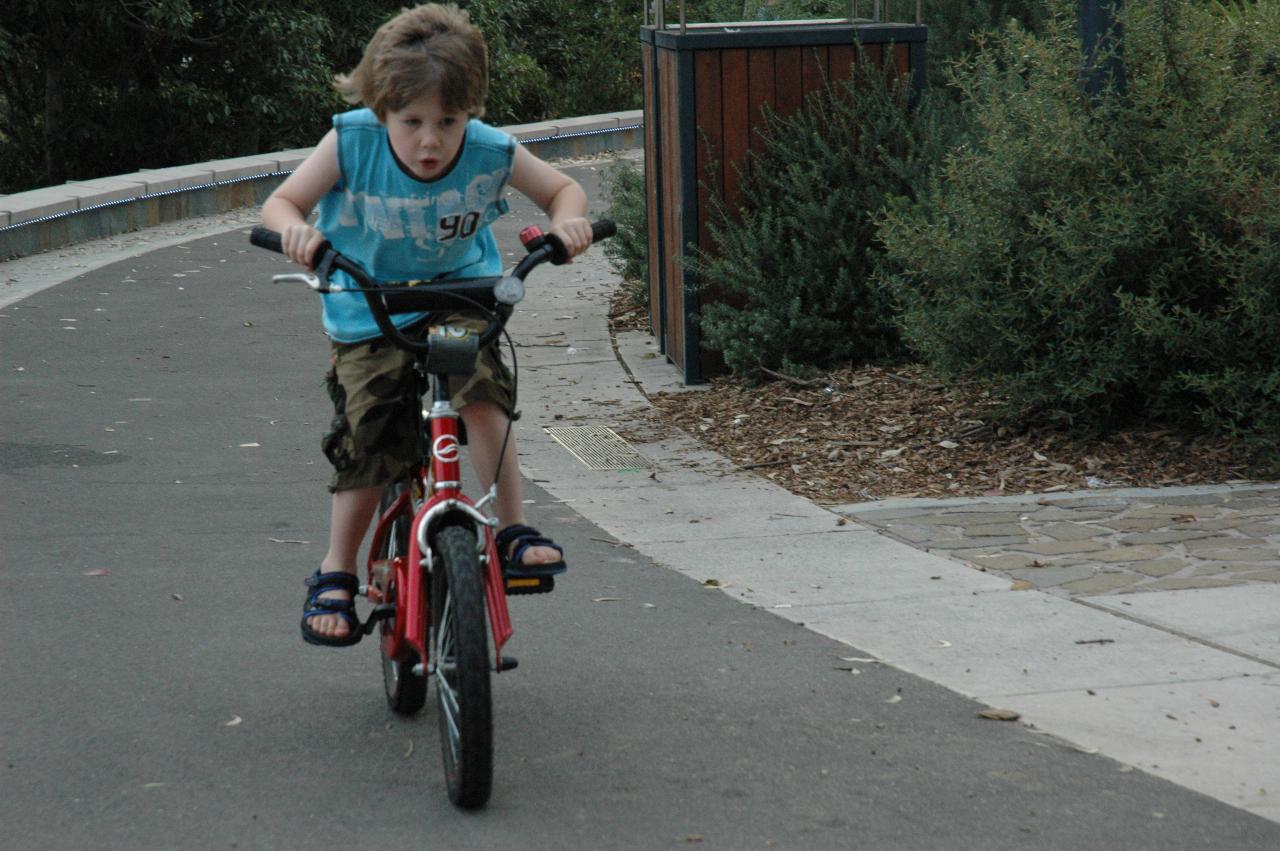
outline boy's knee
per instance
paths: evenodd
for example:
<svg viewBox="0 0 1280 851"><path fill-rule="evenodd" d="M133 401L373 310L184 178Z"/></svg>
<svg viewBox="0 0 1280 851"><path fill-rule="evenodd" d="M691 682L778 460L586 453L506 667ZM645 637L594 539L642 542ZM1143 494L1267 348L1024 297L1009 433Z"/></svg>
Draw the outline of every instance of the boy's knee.
<svg viewBox="0 0 1280 851"><path fill-rule="evenodd" d="M459 412L467 429L478 430L498 425L505 426L507 419L507 415L504 409L499 405L489 401L479 400L470 403L461 408Z"/></svg>

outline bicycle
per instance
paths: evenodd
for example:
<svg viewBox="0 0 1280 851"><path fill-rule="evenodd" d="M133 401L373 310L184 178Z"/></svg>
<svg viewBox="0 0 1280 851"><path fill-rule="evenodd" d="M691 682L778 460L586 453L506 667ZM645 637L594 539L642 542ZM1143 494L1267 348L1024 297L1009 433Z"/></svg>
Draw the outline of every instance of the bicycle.
<svg viewBox="0 0 1280 851"><path fill-rule="evenodd" d="M455 805L470 809L485 805L492 790L493 750L490 672L512 671L518 663L502 651L513 632L506 595L547 593L554 588L554 576L503 577L495 536L498 520L490 511L498 493L496 484L478 501L471 500L462 490L460 417L449 401L447 376L472 374L479 351L503 334L514 305L523 300L525 276L540 264L566 262L568 254L556 238L533 227L520 232L528 252L507 276L377 285L357 263L324 244L316 251L312 272L273 275L274 282L302 282L318 294L343 290L328 278L334 269L345 272L365 298L383 338L414 355L414 375L420 399L431 393L431 408L421 413L423 461L410 481L388 485L380 503L366 565L366 581L358 591L374 605L360 628L366 636L378 628L385 695L393 712L414 714L425 706L429 681L436 683L439 729L448 796ZM463 327L428 325L424 337L414 338L393 324L393 314L459 310L479 309L489 320L479 334ZM253 245L281 252L280 234L257 226L249 237ZM613 235L615 228L611 221L593 224L593 243Z"/></svg>

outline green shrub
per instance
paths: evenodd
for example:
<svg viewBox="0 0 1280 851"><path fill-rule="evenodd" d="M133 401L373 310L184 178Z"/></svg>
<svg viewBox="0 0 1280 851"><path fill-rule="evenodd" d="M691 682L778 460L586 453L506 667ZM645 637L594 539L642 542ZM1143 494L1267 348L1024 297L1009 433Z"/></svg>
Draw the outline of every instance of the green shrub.
<svg viewBox="0 0 1280 851"><path fill-rule="evenodd" d="M1274 445L1280 426L1280 122L1280 77L1277 73L1280 15L1262 12L1245 26L1232 23L1213 7L1160 0L1133 0L1124 14L1127 91L1109 90L1091 101L1079 91L1080 51L1072 3L1062 3L1040 38L1012 25L956 70L956 79L981 129L974 144L951 155L941 176L917 201L897 200L882 220L880 233L887 251L880 278L901 305L904 336L917 353L949 374L973 374L995 379L1016 412L1089 428L1107 428L1146 418L1211 427Z"/></svg>
<svg viewBox="0 0 1280 851"><path fill-rule="evenodd" d="M642 104L639 31L643 6L639 3L601 3L596 0L462 0L460 4L486 36L491 58L490 97L485 119L496 124L535 122L549 118L592 114L639 108Z"/></svg>
<svg viewBox="0 0 1280 851"><path fill-rule="evenodd" d="M647 197L644 172L626 160L621 160L612 165L605 177L605 189L611 203L606 216L617 224L617 235L603 243L603 250L612 267L622 279L623 288L632 306L647 307L649 302L648 239Z"/></svg>
<svg viewBox="0 0 1280 851"><path fill-rule="evenodd" d="M700 286L715 296L701 314L704 345L720 351L733 372L752 375L762 366L791 372L879 361L900 353L899 335L888 302L869 279L878 253L873 216L890 196L911 195L941 159L953 131L942 103L928 93L912 109L905 80L886 85L883 70L868 64L856 70L853 81L811 95L801 112L786 118L770 115L763 132L766 144L762 152L751 156L738 185L743 201L740 209L729 209L722 200L714 199L708 223L715 248L692 263Z"/></svg>

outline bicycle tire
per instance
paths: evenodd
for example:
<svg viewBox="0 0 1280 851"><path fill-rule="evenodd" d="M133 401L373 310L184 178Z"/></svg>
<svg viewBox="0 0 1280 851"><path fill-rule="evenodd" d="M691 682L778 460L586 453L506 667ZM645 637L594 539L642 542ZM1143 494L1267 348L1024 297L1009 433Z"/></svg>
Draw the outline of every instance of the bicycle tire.
<svg viewBox="0 0 1280 851"><path fill-rule="evenodd" d="M444 769L449 798L457 806L470 809L485 805L491 793L493 769L493 733L484 577L480 567L475 534L468 528L452 525L440 529L433 542L436 557L431 579L432 640L431 647Z"/></svg>
<svg viewBox="0 0 1280 851"><path fill-rule="evenodd" d="M407 648L400 659L389 657L384 648L380 651L385 694L389 707L399 715L412 715L421 710L426 703L427 679L424 675L414 673L414 669L421 661L416 651ZM381 550L375 558L390 560L399 557L407 557L409 552L409 536L412 524L412 516L406 513L396 517ZM402 483L387 485L383 494L377 516L381 516L407 486ZM385 635L395 629L395 618L388 618L379 624L380 634ZM392 585L384 590L387 602L394 602L399 589Z"/></svg>

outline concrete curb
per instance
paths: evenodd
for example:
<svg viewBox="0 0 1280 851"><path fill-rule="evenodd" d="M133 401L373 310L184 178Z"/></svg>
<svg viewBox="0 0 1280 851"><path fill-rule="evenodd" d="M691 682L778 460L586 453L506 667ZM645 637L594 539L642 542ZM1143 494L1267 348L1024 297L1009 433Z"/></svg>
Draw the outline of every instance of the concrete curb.
<svg viewBox="0 0 1280 851"><path fill-rule="evenodd" d="M160 169L153 169L0 196L0 261L187 218L220 213L261 204L275 187L305 159L312 149L308 148ZM640 110L612 113L503 127L540 158L557 159L638 147L642 144L643 116Z"/></svg>

